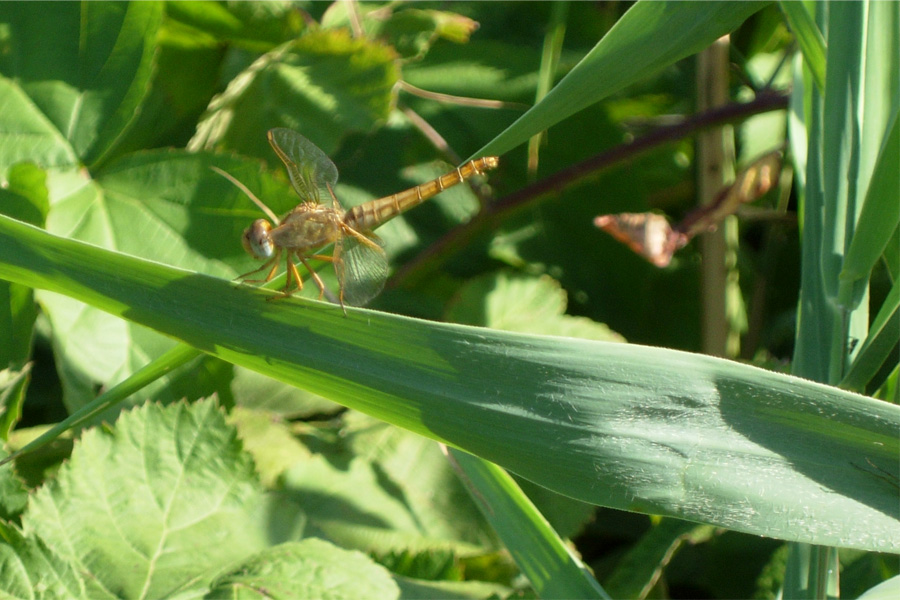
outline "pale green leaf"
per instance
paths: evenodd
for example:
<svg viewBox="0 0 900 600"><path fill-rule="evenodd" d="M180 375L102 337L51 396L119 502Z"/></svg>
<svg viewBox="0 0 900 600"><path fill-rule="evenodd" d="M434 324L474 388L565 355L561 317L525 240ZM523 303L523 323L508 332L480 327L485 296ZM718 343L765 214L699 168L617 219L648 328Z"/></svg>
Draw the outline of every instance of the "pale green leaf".
<svg viewBox="0 0 900 600"><path fill-rule="evenodd" d="M900 248L889 246L889 242L900 224L900 200L898 196L900 185L900 111L895 116L887 134L871 179L859 218L859 224L855 231L845 258L840 277L845 285L863 278L868 279L872 269L883 254L888 253L897 256Z"/></svg>
<svg viewBox="0 0 900 600"><path fill-rule="evenodd" d="M898 475L900 408L842 390L716 358L649 347L520 334L423 321L358 309L345 314L337 307L301 299L265 303L265 293L53 236L0 216L0 278L60 292L170 335L203 351L301 387L400 426L469 451L550 489L593 504L689 519L771 537L885 551L900 548L896 487L884 480Z"/></svg>
<svg viewBox="0 0 900 600"><path fill-rule="evenodd" d="M344 550L319 539L310 539L300 542L286 543L259 553L250 559L238 565L216 581L207 597L212 598L292 600L298 598L365 598L375 600L400 598L399 589L387 571L360 552Z"/></svg>
<svg viewBox="0 0 900 600"><path fill-rule="evenodd" d="M805 64L812 74L814 82L820 91L824 90L825 84L825 44L823 36L809 12L811 6L807 3L794 1L779 1L778 5L784 14L787 22L798 41Z"/></svg>
<svg viewBox="0 0 900 600"><path fill-rule="evenodd" d="M522 572L528 579L539 597L556 598L597 598L610 599L609 595L601 588L582 562L557 534L544 517L518 486L510 475L495 465L462 452L453 451L452 455L460 469L483 513L502 540Z"/></svg>
<svg viewBox="0 0 900 600"><path fill-rule="evenodd" d="M613 598L647 598L651 590L659 581L665 569L681 545L686 542L697 543L709 539L713 532L712 528L687 521L672 519L665 519L657 523L635 543L617 563L612 573L602 582Z"/></svg>
<svg viewBox="0 0 900 600"><path fill-rule="evenodd" d="M348 460L340 455L321 454L296 464L284 474L282 481L284 491L303 506L308 517L307 534L325 538L343 547L358 549L377 555L406 551L451 550L462 556L483 553L492 548L486 545L488 538L474 508L461 490L433 442L419 437L418 450L424 457L406 457L410 461L424 468L422 473L424 481L416 481L412 474L397 473L397 467L388 471L381 462L360 456ZM428 496L435 489L428 484L440 478L449 484L444 497L436 500ZM450 499L462 500L461 506L453 506ZM390 429L380 425L379 430Z"/></svg>
<svg viewBox="0 0 900 600"><path fill-rule="evenodd" d="M462 288L449 307L446 319L451 322L484 326L502 330L580 338L623 343L624 338L611 330L604 324L595 322L587 318L566 315L567 296L560 284L548 276L530 277L499 272L473 279Z"/></svg>
<svg viewBox="0 0 900 600"><path fill-rule="evenodd" d="M113 430L91 429L76 444L70 461L61 469L57 477L34 494L22 521L26 536L37 535L53 550L88 576L89 597L161 597L195 584L197 579L283 539L270 539L264 524L277 512L262 493L249 456L243 452L233 429L226 426L222 412L210 401L188 406L181 403L165 408L150 403L121 416ZM290 529L283 528L278 535L290 535Z"/></svg>
<svg viewBox="0 0 900 600"><path fill-rule="evenodd" d="M47 174L51 211L46 224L49 231L94 244L169 264L230 278L254 265L240 246L241 231L261 213L236 187L209 168L214 164L243 180L277 211L285 211L296 202L296 197L282 185L260 171L259 164L250 160L172 151L157 151L131 155L110 164L93 180L80 171L52 171ZM94 399L96 382L109 386L120 381L172 346L172 342L154 333L58 295L38 293L55 334L53 341L68 406L73 412ZM169 379L143 390L133 401L149 398L178 399L165 392Z"/></svg>
<svg viewBox="0 0 900 600"><path fill-rule="evenodd" d="M890 600L900 595L900 576L894 576L865 592L863 595L859 596L859 600Z"/></svg>
<svg viewBox="0 0 900 600"><path fill-rule="evenodd" d="M7 600L19 599L23 600L88 599L84 581L72 564L64 560L50 549L39 539L24 536L16 526L6 522L0 522L0 583L0 598Z"/></svg>
<svg viewBox="0 0 900 600"><path fill-rule="evenodd" d="M329 155L335 150L341 138L350 131L366 131L387 118L394 103L393 88L400 76L392 49L373 41L351 38L347 30L317 30L308 32L296 40L281 46L262 56L243 72L233 79L226 90L211 101L207 114L198 126L197 133L188 145L191 150L229 147L249 156L271 159L272 153L260 133L278 125L299 131Z"/></svg>

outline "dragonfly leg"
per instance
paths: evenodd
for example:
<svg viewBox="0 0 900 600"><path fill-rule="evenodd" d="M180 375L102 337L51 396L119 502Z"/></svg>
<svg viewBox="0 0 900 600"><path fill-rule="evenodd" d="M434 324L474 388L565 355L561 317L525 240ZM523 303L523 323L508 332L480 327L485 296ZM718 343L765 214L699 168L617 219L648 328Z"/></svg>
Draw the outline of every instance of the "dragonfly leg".
<svg viewBox="0 0 900 600"><path fill-rule="evenodd" d="M285 285L282 289L279 294L267 298L268 301L282 299L290 296L296 292L302 290L303 284L302 280L291 258L292 251L288 251L286 261L286 280Z"/></svg>
<svg viewBox="0 0 900 600"><path fill-rule="evenodd" d="M236 277L233 281L241 280L245 283L262 283L270 281L274 276L278 267L278 261L280 258L280 249L278 249L273 257L265 262L261 267ZM265 279L244 279L247 277L270 267L271 268Z"/></svg>
<svg viewBox="0 0 900 600"><path fill-rule="evenodd" d="M342 223L341 228L342 232L355 238L360 243L374 250L383 252L382 247L365 235L357 231L348 225Z"/></svg>
<svg viewBox="0 0 900 600"><path fill-rule="evenodd" d="M303 285L303 281L297 269L295 264L291 258L291 253L288 253L287 268L287 281L284 290L284 295L290 295L297 291L302 291ZM292 277L296 284L295 288L291 290ZM306 264L302 257L301 258L298 253L297 257Z"/></svg>
<svg viewBox="0 0 900 600"><path fill-rule="evenodd" d="M318 299L321 300L325 292L325 288L324 284L318 274L315 270L311 268L304 257L298 255L299 260L301 261L308 271L318 287L320 291Z"/></svg>
<svg viewBox="0 0 900 600"><path fill-rule="evenodd" d="M340 257L325 255L314 254L307 257L308 258L329 262L336 264L341 262ZM311 274L314 276L321 291L319 298L321 298L325 290L323 285L318 277L317 272L310 269ZM339 302L345 316L347 313L343 298L343 286L341 283L340 286Z"/></svg>

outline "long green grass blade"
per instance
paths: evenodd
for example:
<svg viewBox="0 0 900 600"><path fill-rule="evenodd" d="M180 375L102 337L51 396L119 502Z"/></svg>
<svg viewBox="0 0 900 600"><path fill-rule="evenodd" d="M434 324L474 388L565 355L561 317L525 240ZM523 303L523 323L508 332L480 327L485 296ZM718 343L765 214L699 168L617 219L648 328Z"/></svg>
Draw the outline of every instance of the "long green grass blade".
<svg viewBox="0 0 900 600"><path fill-rule="evenodd" d="M473 156L500 155L525 142L532 136L629 85L650 77L672 63L697 53L723 35L730 33L751 15L764 7L766 3L716 2L639 1L629 10L578 65L538 103Z"/></svg>
<svg viewBox="0 0 900 600"><path fill-rule="evenodd" d="M876 263L885 252L897 253L898 248L889 248L888 244L894 232L900 224L900 202L897 197L900 186L900 119L896 113L876 165L861 212L858 226L855 231L845 258L840 277L842 285L849 285L858 280L868 277Z"/></svg>
<svg viewBox="0 0 900 600"><path fill-rule="evenodd" d="M0 461L0 466L13 460L19 455L36 450L51 442L65 432L88 422L95 416L124 401L132 394L199 355L198 351L186 345L177 345L133 374L124 381L99 396L91 403L83 407L49 429L38 437Z"/></svg>
<svg viewBox="0 0 900 600"><path fill-rule="evenodd" d="M825 44L822 34L804 3L795 1L784 1L780 0L778 5L784 15L791 30L797 38L805 64L811 73L817 88L822 92L825 87Z"/></svg>
<svg viewBox="0 0 900 600"><path fill-rule="evenodd" d="M858 340L866 340L864 359L855 363L857 383L862 387L861 375L874 373L881 363L891 336L869 335L869 273L896 227L896 217L884 227L866 220L890 217L891 211L879 206L882 186L891 180L878 162L885 158L885 142L890 140L890 123L897 113L898 93L884 82L896 79L896 53L885 56L884 47L896 46L896 10L882 11L880 3L870 2L816 4L817 16L827 37L825 86L809 90L804 101L805 133L808 140L806 183L801 211L802 241L802 279L797 340L793 370L796 374L829 383L841 381L859 348ZM836 547L792 545L783 592L786 598L837 597L840 593L838 578L839 567ZM899 480L869 463L857 467L880 475L883 482L897 490ZM877 318L887 325L892 320L890 308ZM873 201L867 215L863 215L863 205ZM854 257L848 257L855 243Z"/></svg>
<svg viewBox="0 0 900 600"><path fill-rule="evenodd" d="M509 474L495 465L463 452L451 451L453 457L464 474L464 480L473 485L472 497L480 507L485 517L503 541L519 567L530 581L539 597L546 598L610 598L599 585L580 560L575 556Z"/></svg>
<svg viewBox="0 0 900 600"><path fill-rule="evenodd" d="M352 310L346 318L338 307L305 300L263 301L268 293L53 236L42 230L4 217L0 218L0 278L61 293L159 331L204 352L314 392L387 421L483 457L545 487L591 503L628 510L675 516L767 536L884 551L900 549L900 524L895 488L885 482L883 472L898 478L900 408L842 390L724 360L655 348L520 334L424 321L365 310Z"/></svg>
<svg viewBox="0 0 900 600"><path fill-rule="evenodd" d="M900 281L895 281L892 287L870 327L868 335L856 355L840 385L845 389L858 390L863 390L868 383L883 365L900 339Z"/></svg>

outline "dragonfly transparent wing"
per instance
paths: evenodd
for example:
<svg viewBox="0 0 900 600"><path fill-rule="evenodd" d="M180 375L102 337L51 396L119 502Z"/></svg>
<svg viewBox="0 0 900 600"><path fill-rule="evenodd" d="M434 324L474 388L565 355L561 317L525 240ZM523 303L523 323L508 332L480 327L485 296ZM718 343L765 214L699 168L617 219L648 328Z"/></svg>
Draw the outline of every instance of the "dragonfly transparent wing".
<svg viewBox="0 0 900 600"><path fill-rule="evenodd" d="M363 306L371 300L381 292L388 274L388 263L386 255L380 246L372 246L359 242L353 235L347 235L335 245L336 259L334 265L338 280L342 286L344 303L355 306Z"/></svg>
<svg viewBox="0 0 900 600"><path fill-rule="evenodd" d="M302 200L319 202L323 198L327 200L331 198L329 187L334 188L338 179L338 171L335 165L321 149L297 132L284 128L275 128L268 131L268 139L273 149L285 165L293 187Z"/></svg>

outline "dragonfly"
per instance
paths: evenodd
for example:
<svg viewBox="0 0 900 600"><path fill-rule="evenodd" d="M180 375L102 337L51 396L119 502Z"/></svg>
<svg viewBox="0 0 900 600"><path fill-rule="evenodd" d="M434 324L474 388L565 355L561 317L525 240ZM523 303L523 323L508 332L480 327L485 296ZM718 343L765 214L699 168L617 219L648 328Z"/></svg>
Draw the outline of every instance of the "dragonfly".
<svg viewBox="0 0 900 600"><path fill-rule="evenodd" d="M246 283L262 283L270 281L277 273L282 255L286 261L286 283L278 297L286 297L302 289L303 285L295 259L305 267L319 289L319 300L327 289L318 274L307 261L313 259L332 263L340 286L339 303L346 313L345 305L363 306L380 293L388 274L387 257L373 230L401 213L470 178L498 167L499 157L489 156L472 160L433 180L398 193L361 204L345 211L333 191L339 178L336 166L321 149L297 132L284 128L275 128L268 131L267 138L275 153L284 164L293 188L302 201L280 219L244 185L227 173L212 167L244 192L270 219L257 219L243 233L242 246L255 259L266 261L262 266L236 278ZM333 255L318 254L317 250L334 243ZM265 279L248 278L268 269Z"/></svg>

